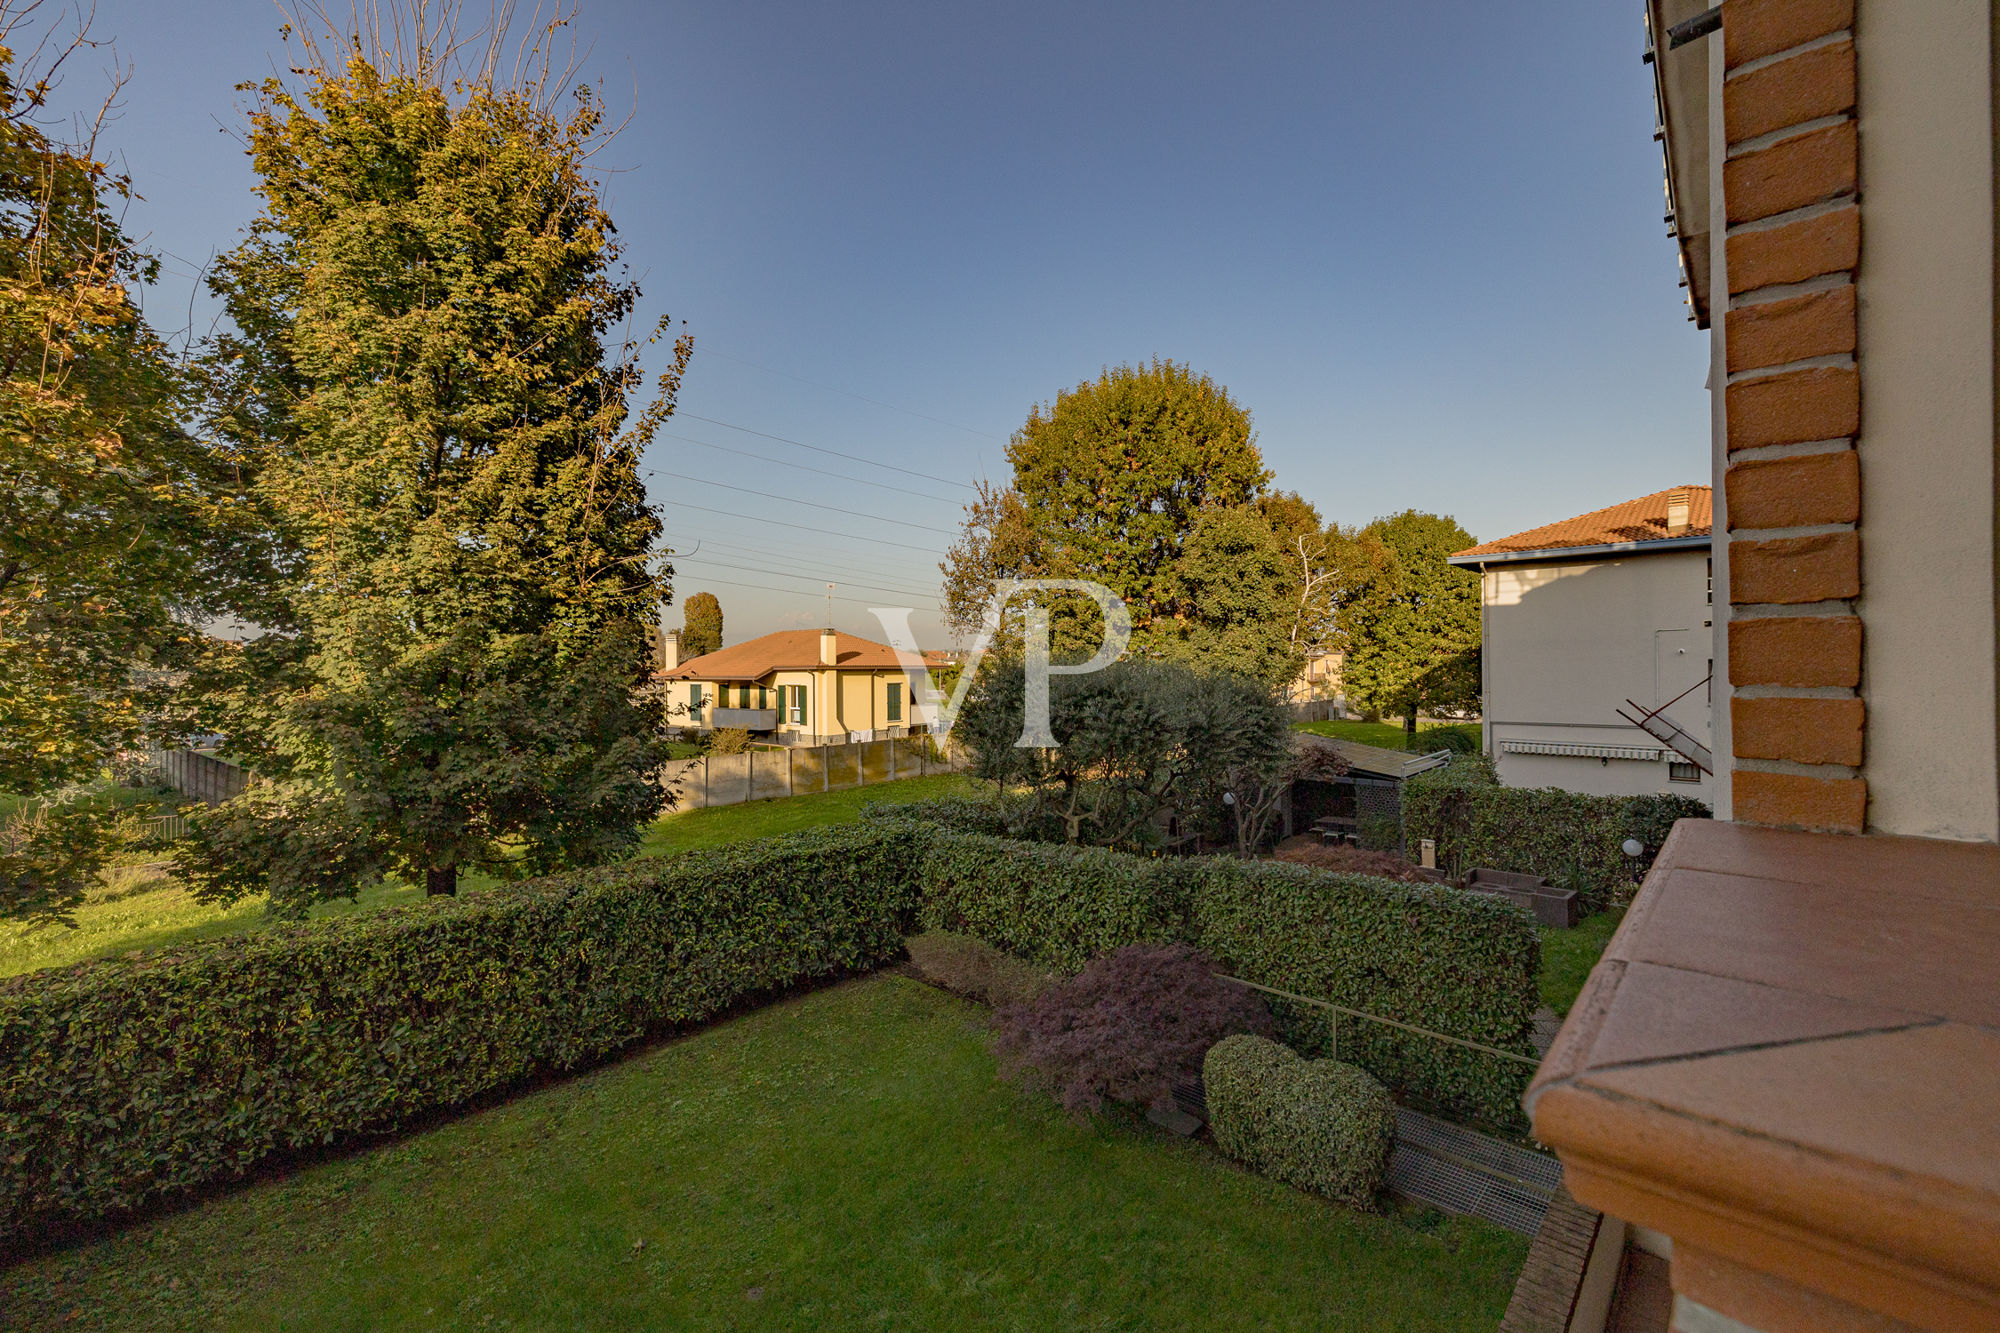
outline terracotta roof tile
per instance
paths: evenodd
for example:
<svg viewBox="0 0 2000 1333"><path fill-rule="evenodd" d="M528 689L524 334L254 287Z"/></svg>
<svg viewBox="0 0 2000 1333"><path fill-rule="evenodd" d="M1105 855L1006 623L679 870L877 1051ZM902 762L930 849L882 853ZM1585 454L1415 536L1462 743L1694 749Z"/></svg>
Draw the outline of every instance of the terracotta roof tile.
<svg viewBox="0 0 2000 1333"><path fill-rule="evenodd" d="M691 659L672 671L657 673L662 679L754 681L776 670L820 669L820 630L790 630L776 632ZM844 670L895 669L900 665L893 647L844 633L836 634L837 668Z"/></svg>
<svg viewBox="0 0 2000 1333"><path fill-rule="evenodd" d="M1630 501L1495 540L1454 553L1453 559L1582 547L1633 543L1709 535L1712 527L1712 489L1707 486L1684 486L1664 490ZM1689 525L1683 532L1667 532L1667 497L1685 491L1689 500Z"/></svg>

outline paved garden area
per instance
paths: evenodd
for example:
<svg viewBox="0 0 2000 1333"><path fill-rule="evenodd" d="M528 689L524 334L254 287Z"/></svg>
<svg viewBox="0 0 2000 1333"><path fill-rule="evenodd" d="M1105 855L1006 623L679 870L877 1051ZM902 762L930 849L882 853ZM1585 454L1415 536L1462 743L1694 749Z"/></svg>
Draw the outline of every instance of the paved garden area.
<svg viewBox="0 0 2000 1333"><path fill-rule="evenodd" d="M86 1329L217 1328L934 1329L948 1328L1461 1330L1496 1326L1525 1254L1526 1241L1484 1224L1420 1213L1364 1216L1236 1169L1208 1150L1126 1117L1083 1124L997 1080L977 1009L902 976L880 976L813 992L407 1139L228 1195L198 1209L0 1272L0 1305L11 1327Z"/></svg>

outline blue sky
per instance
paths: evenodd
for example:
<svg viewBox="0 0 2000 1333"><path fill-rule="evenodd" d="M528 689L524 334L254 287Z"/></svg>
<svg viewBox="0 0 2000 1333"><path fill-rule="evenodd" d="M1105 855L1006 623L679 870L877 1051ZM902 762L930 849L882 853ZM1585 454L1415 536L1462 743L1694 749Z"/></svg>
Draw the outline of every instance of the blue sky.
<svg viewBox="0 0 2000 1333"><path fill-rule="evenodd" d="M647 459L678 551L678 597L706 588L723 600L729 640L825 620L825 581L838 581L840 627L876 635L868 605L935 606L938 561L973 477L1004 475L1003 442L1034 404L1116 362L1174 357L1213 375L1251 411L1275 481L1344 523L1412 507L1454 515L1482 541L1707 475L1705 343L1686 320L1663 208L1638 1L1548 0L1530 7L1440 0L1300 5L681 5L584 0L576 30L611 104L633 118L598 160L649 323L664 312L686 321L698 344L677 420ZM125 156L142 196L128 219L168 263L148 310L163 329L208 325L191 275L254 214L237 83L270 71L281 17L267 0L103 0L96 26L136 68L107 147ZM944 642L927 610L913 620L924 642ZM65 90L79 98L94 86L86 69Z"/></svg>

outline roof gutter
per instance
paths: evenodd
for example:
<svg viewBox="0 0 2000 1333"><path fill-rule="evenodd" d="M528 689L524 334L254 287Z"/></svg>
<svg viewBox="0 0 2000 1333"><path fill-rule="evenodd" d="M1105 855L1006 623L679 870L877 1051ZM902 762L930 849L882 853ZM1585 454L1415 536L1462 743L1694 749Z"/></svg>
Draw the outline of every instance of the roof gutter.
<svg viewBox="0 0 2000 1333"><path fill-rule="evenodd" d="M1633 542L1550 548L1471 555L1466 553L1447 557L1448 564L1465 568L1479 568L1487 565L1536 561L1555 561L1623 554L1639 554L1694 549L1706 549L1712 546L1712 535L1703 534Z"/></svg>

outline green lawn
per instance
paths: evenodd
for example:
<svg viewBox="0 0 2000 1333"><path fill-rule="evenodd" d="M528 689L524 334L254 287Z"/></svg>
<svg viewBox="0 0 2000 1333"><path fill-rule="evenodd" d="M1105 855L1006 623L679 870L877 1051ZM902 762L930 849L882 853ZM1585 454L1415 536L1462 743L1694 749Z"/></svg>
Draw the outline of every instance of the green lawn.
<svg viewBox="0 0 2000 1333"><path fill-rule="evenodd" d="M686 811L664 817L651 828L641 848L644 856L766 837L807 828L847 822L858 818L863 807L873 803L913 801L975 791L985 786L961 775L945 774L838 791Z"/></svg>
<svg viewBox="0 0 2000 1333"><path fill-rule="evenodd" d="M901 976L880 976L808 994L410 1138L222 1197L197 1209L0 1272L0 1307L20 1329L1043 1329L1463 1330L1496 1326L1528 1244L1488 1224L1425 1213L1361 1215L1235 1169L1206 1149L1122 1116L1082 1124L998 1081L977 1010Z"/></svg>
<svg viewBox="0 0 2000 1333"><path fill-rule="evenodd" d="M1398 751L1405 750L1407 735L1399 723L1372 723L1350 720L1328 720L1294 724L1294 729ZM1478 723L1421 722L1419 729L1419 737L1431 731L1456 730L1470 734L1475 744L1479 742L1481 729Z"/></svg>
<svg viewBox="0 0 2000 1333"><path fill-rule="evenodd" d="M1540 984L1542 1002L1559 1015L1566 1015L1576 999L1590 972L1606 948L1624 914L1623 908L1594 914L1572 929L1541 927L1542 957Z"/></svg>
<svg viewBox="0 0 2000 1333"><path fill-rule="evenodd" d="M113 783L107 779L91 787L81 800L83 804L120 810L142 805L158 805L158 813L170 813L183 799L173 788L159 787L135 788ZM41 798L0 793L0 819L11 817L25 805Z"/></svg>
<svg viewBox="0 0 2000 1333"><path fill-rule="evenodd" d="M121 953L252 930L265 923L263 899L252 899L224 908L198 902L160 869L128 868L118 871L75 912L76 927L0 922L0 977ZM853 820L869 802L918 800L972 787L972 780L953 775L940 775L829 793L674 813L661 818L647 833L640 855L651 855L756 838L796 829ZM357 901L338 900L312 909L315 916L341 915L417 900L421 891L397 881L364 889ZM461 891L474 892L493 881L467 874Z"/></svg>

